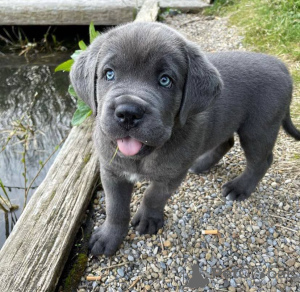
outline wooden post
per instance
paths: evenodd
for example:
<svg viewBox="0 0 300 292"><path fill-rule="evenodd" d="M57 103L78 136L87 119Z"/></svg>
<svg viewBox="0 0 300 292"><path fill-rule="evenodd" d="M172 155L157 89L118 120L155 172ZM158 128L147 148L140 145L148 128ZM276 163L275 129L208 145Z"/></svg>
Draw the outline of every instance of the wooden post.
<svg viewBox="0 0 300 292"><path fill-rule="evenodd" d="M99 169L98 160L92 139L93 125L94 121L91 116L83 125L73 128L44 180L33 195L6 242L0 252L0 292L32 292L53 291L58 281L67 258L74 242L75 237L99 176ZM146 0L145 4L149 9L149 14L143 6L141 10L142 16L138 14L137 20L156 21L158 10L157 2L152 0Z"/></svg>

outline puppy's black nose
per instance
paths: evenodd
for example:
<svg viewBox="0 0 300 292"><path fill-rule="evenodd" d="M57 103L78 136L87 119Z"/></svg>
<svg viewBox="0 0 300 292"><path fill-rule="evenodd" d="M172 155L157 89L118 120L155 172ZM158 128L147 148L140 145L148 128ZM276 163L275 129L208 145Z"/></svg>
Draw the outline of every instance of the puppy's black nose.
<svg viewBox="0 0 300 292"><path fill-rule="evenodd" d="M115 117L117 121L120 125L128 130L131 128L136 127L142 119L144 114L144 111L140 106L131 104L123 104L116 107L115 112Z"/></svg>

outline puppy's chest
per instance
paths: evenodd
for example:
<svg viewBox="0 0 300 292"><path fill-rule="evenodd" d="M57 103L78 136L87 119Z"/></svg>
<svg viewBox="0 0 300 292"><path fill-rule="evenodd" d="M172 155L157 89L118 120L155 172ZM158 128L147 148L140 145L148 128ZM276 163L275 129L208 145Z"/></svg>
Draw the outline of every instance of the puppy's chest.
<svg viewBox="0 0 300 292"><path fill-rule="evenodd" d="M120 169L119 173L123 176L129 181L134 182L147 180L150 181L154 181L158 179L159 175L158 175L161 171L161 167L159 170L157 165L153 165L153 163L147 164L149 163L138 163L135 165L127 165L127 167Z"/></svg>
<svg viewBox="0 0 300 292"><path fill-rule="evenodd" d="M134 183L138 181L141 181L146 180L146 177L140 174L126 171L123 171L122 174L127 180Z"/></svg>

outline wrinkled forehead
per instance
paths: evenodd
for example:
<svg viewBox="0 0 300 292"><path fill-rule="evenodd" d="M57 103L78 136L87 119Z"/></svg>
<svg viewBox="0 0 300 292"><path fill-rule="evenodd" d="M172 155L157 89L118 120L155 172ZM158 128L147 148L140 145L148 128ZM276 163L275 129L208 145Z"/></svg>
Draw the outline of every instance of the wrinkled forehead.
<svg viewBox="0 0 300 292"><path fill-rule="evenodd" d="M181 68L185 68L187 63L185 51L185 42L183 38L174 31L165 26L147 23L133 23L133 24L122 26L112 30L108 33L104 47L104 53L106 56L105 61L111 60L118 64L118 66L126 66L128 70L136 68L138 66L153 66L158 63L161 66L173 66Z"/></svg>

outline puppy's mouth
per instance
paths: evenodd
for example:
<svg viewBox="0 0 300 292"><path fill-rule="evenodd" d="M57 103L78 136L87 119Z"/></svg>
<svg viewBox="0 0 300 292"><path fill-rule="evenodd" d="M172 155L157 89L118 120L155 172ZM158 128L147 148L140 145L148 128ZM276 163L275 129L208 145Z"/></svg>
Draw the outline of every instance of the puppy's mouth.
<svg viewBox="0 0 300 292"><path fill-rule="evenodd" d="M127 156L133 156L137 154L144 148L145 144L131 137L124 137L126 138L118 139L117 138L117 143L119 151L124 155Z"/></svg>

